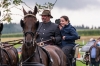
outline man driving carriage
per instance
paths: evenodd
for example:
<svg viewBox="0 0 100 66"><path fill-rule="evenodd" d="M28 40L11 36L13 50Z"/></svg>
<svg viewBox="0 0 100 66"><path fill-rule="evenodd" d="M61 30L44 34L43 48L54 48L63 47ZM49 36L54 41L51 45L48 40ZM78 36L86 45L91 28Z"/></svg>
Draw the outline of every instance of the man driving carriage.
<svg viewBox="0 0 100 66"><path fill-rule="evenodd" d="M44 10L41 15L42 22L39 23L39 26L37 31L39 35L38 35L38 37L37 37L37 42L42 42L42 41L45 41L46 42L45 44L51 44L52 45L52 44L58 44L61 41L61 34L60 34L60 29L59 28L58 25L50 21L51 18L53 18L50 11L49 10ZM48 42L47 40L49 40ZM46 41L47 41L47 42Z"/></svg>

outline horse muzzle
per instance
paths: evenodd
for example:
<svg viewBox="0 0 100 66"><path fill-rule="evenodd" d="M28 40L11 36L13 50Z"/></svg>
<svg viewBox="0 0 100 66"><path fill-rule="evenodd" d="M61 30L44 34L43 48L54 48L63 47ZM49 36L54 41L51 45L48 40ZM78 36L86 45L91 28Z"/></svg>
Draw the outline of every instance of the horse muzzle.
<svg viewBox="0 0 100 66"><path fill-rule="evenodd" d="M28 42L30 41L26 42L25 43L27 47L28 45L28 47L33 45L33 42L32 41Z"/></svg>

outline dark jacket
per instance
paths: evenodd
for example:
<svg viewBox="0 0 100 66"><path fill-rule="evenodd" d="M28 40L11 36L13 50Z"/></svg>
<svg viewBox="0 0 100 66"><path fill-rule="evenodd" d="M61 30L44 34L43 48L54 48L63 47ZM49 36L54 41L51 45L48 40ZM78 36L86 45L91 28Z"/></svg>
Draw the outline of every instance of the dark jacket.
<svg viewBox="0 0 100 66"><path fill-rule="evenodd" d="M61 40L61 35L60 30L57 24L50 22L46 23L40 22L39 25L37 32L39 33L39 36L37 38L37 42L45 41L51 39L51 37L55 37L55 43L58 44Z"/></svg>
<svg viewBox="0 0 100 66"><path fill-rule="evenodd" d="M66 36L64 41L62 38L62 46L66 46L66 45L70 46L74 46L75 44L75 40L77 40L79 38L78 33L77 33L75 28L69 23L69 24L64 26L61 30L61 32L62 36Z"/></svg>

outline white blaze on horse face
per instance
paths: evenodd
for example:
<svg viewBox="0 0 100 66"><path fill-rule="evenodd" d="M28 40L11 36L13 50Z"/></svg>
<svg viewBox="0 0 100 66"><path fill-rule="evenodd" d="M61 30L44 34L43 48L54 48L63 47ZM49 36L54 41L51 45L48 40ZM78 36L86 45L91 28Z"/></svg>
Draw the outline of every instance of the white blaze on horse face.
<svg viewBox="0 0 100 66"><path fill-rule="evenodd" d="M28 26L28 29L29 27L28 32L32 32L31 29L32 29L32 25Z"/></svg>

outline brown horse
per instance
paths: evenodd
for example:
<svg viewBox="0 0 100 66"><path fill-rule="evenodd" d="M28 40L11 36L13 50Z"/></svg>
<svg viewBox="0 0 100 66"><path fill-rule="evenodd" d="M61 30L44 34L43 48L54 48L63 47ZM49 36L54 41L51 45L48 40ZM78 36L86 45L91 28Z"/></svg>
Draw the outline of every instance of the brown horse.
<svg viewBox="0 0 100 66"><path fill-rule="evenodd" d="M21 27L23 28L24 38L24 42L22 46L22 60L21 58L22 63L27 62L35 62L44 64L46 66L66 66L66 56L65 55L61 49L57 47L52 45L48 45L43 48L37 45L36 41L37 33L36 31L38 27L39 22L37 22L36 13L37 15L37 8L35 5L34 12L29 11L28 13L26 12L24 8L23 7L24 18L25 19L21 20Z"/></svg>
<svg viewBox="0 0 100 66"><path fill-rule="evenodd" d="M15 47L11 46L8 44L4 44L0 43L0 66L18 66L19 59L17 49ZM1 33L1 32L3 28L3 24L1 22L0 25L0 35Z"/></svg>

